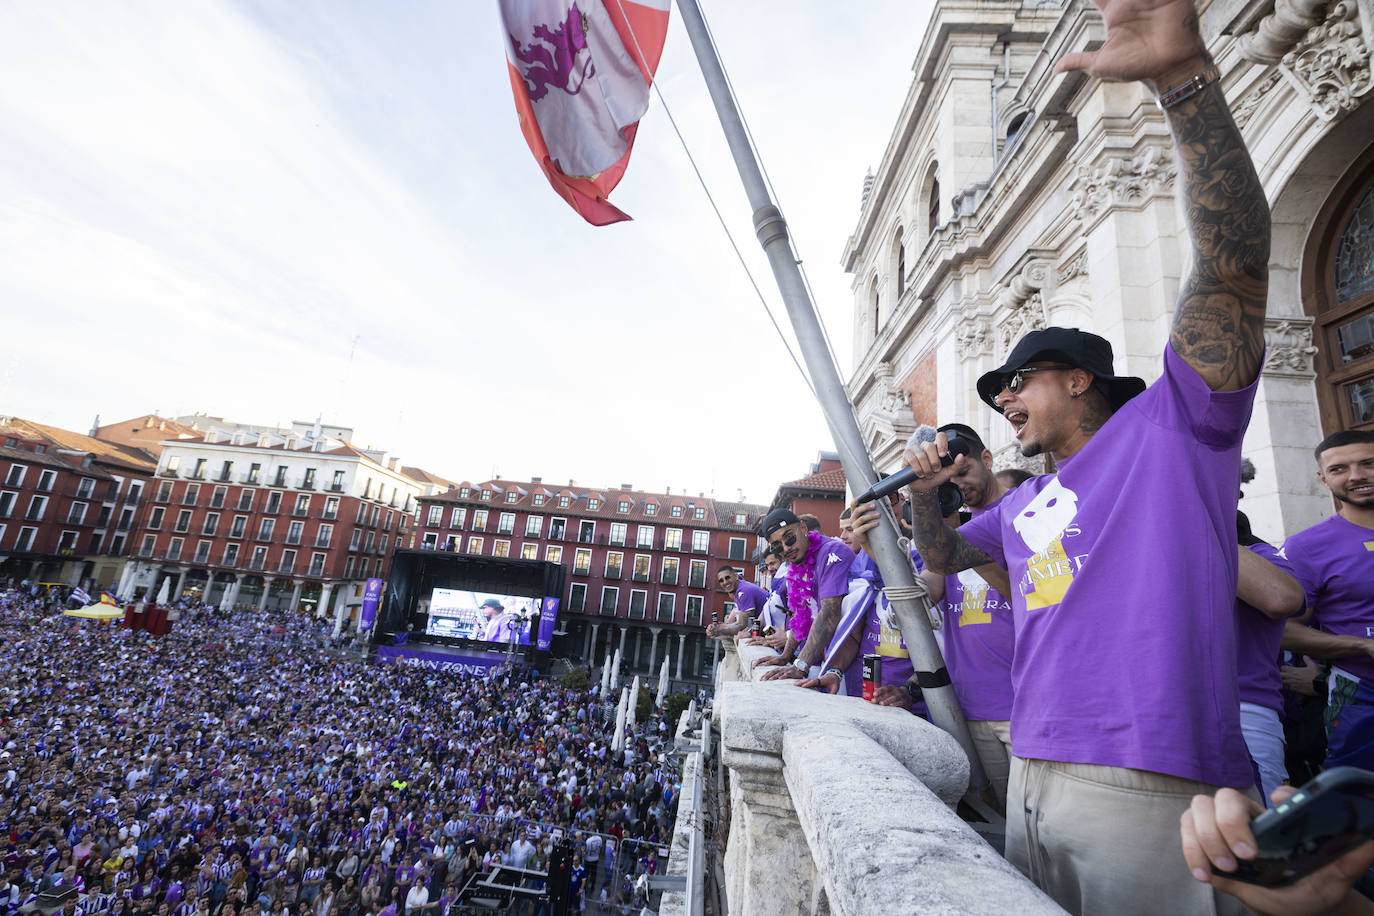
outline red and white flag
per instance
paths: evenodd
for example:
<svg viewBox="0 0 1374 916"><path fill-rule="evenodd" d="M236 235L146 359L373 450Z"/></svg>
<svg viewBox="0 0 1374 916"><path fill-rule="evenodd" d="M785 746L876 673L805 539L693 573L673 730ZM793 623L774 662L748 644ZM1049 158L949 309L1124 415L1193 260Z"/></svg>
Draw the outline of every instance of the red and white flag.
<svg viewBox="0 0 1374 916"><path fill-rule="evenodd" d="M498 0L506 34L508 67L522 132L551 185L585 220L599 226L631 218L605 199L625 172L639 120L648 108L650 85L666 39L670 0Z"/></svg>

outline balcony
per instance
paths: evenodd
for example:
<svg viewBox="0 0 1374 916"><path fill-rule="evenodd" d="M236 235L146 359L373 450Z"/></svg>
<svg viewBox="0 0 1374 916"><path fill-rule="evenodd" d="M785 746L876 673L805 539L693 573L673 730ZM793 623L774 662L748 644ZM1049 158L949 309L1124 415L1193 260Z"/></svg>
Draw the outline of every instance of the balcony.
<svg viewBox="0 0 1374 916"><path fill-rule="evenodd" d="M242 483L255 486L260 484L260 474L253 472L247 472L239 479Z"/></svg>
<svg viewBox="0 0 1374 916"><path fill-rule="evenodd" d="M212 479L216 482L227 483L232 482L232 475L227 473L222 473Z"/></svg>
<svg viewBox="0 0 1374 916"><path fill-rule="evenodd" d="M302 480L299 489L312 491L316 489L313 480Z"/></svg>
<svg viewBox="0 0 1374 916"><path fill-rule="evenodd" d="M728 824L722 861L731 912L910 912L913 899L929 912L1063 913L954 812L967 788L969 765L955 739L929 723L896 708L877 706L857 698L829 696L751 680L767 669L751 669L752 662L772 651L722 640L725 653L717 673L715 716L720 728L719 760L729 772ZM686 780L667 873L680 875L687 860L677 850L691 848L682 833L697 829L701 813L688 805L700 793ZM681 894L664 894L660 916L684 916L689 911ZM714 773L716 761L703 768L699 755L689 755L688 774ZM880 864L883 879L874 881L874 863Z"/></svg>
<svg viewBox="0 0 1374 916"><path fill-rule="evenodd" d="M337 509L333 510L326 509L321 511L317 517L326 520L337 520L338 516L338 512Z"/></svg>
<svg viewBox="0 0 1374 916"><path fill-rule="evenodd" d="M225 501L223 496L213 496L209 504L209 508L214 509L224 509Z"/></svg>
<svg viewBox="0 0 1374 916"><path fill-rule="evenodd" d="M607 580L618 580L622 578L622 571L619 567L615 569L607 569L602 577Z"/></svg>
<svg viewBox="0 0 1374 916"><path fill-rule="evenodd" d="M635 571L632 576L632 580L638 582L650 582L650 577L647 571L643 572Z"/></svg>
<svg viewBox="0 0 1374 916"><path fill-rule="evenodd" d="M164 554L165 559L174 561L180 559L181 551L180 547L173 548L169 547Z"/></svg>
<svg viewBox="0 0 1374 916"><path fill-rule="evenodd" d="M116 523L115 527L117 531L127 531L131 529L132 523L128 520L121 520Z"/></svg>
<svg viewBox="0 0 1374 916"><path fill-rule="evenodd" d="M169 467L160 470L157 472L157 476L167 478L176 478L180 476L177 469Z"/></svg>
<svg viewBox="0 0 1374 916"><path fill-rule="evenodd" d="M332 538L317 538L314 544L316 548L326 549L330 547Z"/></svg>
<svg viewBox="0 0 1374 916"><path fill-rule="evenodd" d="M189 533L189 523L178 522L172 529L173 532L178 533Z"/></svg>
<svg viewBox="0 0 1374 916"><path fill-rule="evenodd" d="M297 506L293 508L291 513L293 517L303 518L308 517L309 513L308 507Z"/></svg>
<svg viewBox="0 0 1374 916"><path fill-rule="evenodd" d="M287 562L283 561L279 562L276 572L287 574L292 574L294 570L294 562Z"/></svg>
<svg viewBox="0 0 1374 916"><path fill-rule="evenodd" d="M24 520L29 521L41 521L44 514L44 508L32 509L32 508L25 512Z"/></svg>
<svg viewBox="0 0 1374 916"><path fill-rule="evenodd" d="M263 560L254 558L256 559L251 560L249 564L249 569L253 571L263 571L265 567L265 564Z"/></svg>
<svg viewBox="0 0 1374 916"><path fill-rule="evenodd" d="M126 494L123 499L123 504L130 506L136 506L141 500L141 491L138 492Z"/></svg>
<svg viewBox="0 0 1374 916"><path fill-rule="evenodd" d="M323 564L316 565L312 564L309 568L308 575L311 577L323 577L324 573L324 568Z"/></svg>
<svg viewBox="0 0 1374 916"><path fill-rule="evenodd" d="M344 486L339 483L333 483L328 486L327 489L329 492L340 493L344 492Z"/></svg>
<svg viewBox="0 0 1374 916"><path fill-rule="evenodd" d="M572 571L574 575L587 576L590 574L590 567L585 565L575 565Z"/></svg>
<svg viewBox="0 0 1374 916"><path fill-rule="evenodd" d="M675 573L671 575L664 573L661 577L661 585L677 586L678 582L678 577Z"/></svg>

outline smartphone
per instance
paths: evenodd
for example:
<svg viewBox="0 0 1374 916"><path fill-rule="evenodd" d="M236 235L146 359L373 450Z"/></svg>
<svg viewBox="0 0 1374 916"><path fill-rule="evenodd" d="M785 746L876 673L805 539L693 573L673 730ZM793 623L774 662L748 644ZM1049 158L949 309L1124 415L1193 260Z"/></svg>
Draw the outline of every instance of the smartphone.
<svg viewBox="0 0 1374 916"><path fill-rule="evenodd" d="M1374 773L1354 767L1337 767L1320 774L1284 802L1260 815L1251 824L1258 854L1254 860L1240 861L1234 872L1214 871L1218 875L1266 887L1281 887L1290 885L1333 861L1362 843L1374 838Z"/></svg>

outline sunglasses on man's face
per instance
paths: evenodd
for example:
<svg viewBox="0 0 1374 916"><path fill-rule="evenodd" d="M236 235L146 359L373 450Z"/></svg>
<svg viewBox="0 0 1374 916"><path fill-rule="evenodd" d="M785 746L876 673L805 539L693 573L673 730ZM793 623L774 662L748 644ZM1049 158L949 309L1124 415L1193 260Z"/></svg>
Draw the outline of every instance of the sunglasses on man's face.
<svg viewBox="0 0 1374 916"><path fill-rule="evenodd" d="M777 541L770 541L770 545L776 553L780 554L783 549L789 549L795 546L798 541L798 536L794 531L788 530L781 533Z"/></svg>
<svg viewBox="0 0 1374 916"><path fill-rule="evenodd" d="M1069 366L1054 365L1056 366L1030 367L1023 367L1003 377L1002 382L1002 389L1012 394L1017 394L1024 386L1026 380L1025 376L1032 373L1043 371L1061 371L1073 368Z"/></svg>

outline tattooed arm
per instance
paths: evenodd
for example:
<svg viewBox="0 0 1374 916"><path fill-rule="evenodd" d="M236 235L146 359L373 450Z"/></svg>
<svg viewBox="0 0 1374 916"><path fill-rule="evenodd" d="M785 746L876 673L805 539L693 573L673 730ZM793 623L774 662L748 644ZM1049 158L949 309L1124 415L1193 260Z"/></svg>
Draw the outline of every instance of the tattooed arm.
<svg viewBox="0 0 1374 916"><path fill-rule="evenodd" d="M944 575L994 562L992 558L969 542L956 530L947 525L941 515L936 488L967 468L968 456L957 455L948 467L941 465L941 456L948 454L948 440L945 433L939 433L934 442L926 442L904 451L902 460L915 471L917 478L909 488L912 511L912 539L927 569Z"/></svg>
<svg viewBox="0 0 1374 916"><path fill-rule="evenodd" d="M1261 369L1270 236L1270 215L1262 188L1248 152L1226 104L1218 81L1165 109L1179 156L1192 249L1192 269L1182 286L1170 338L1174 351L1192 366L1214 391L1238 390L1252 383ZM1170 89L1203 72L1211 63L1199 33L1194 0L1096 0L1107 27L1107 39L1098 51L1067 55L1057 67L1061 71L1080 69L1105 80L1144 80L1160 91Z"/></svg>

